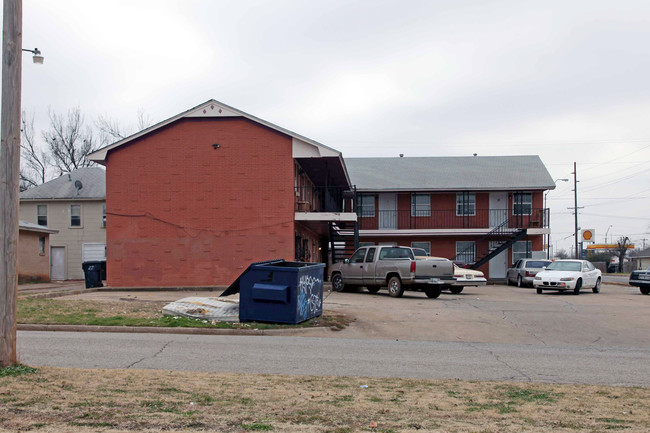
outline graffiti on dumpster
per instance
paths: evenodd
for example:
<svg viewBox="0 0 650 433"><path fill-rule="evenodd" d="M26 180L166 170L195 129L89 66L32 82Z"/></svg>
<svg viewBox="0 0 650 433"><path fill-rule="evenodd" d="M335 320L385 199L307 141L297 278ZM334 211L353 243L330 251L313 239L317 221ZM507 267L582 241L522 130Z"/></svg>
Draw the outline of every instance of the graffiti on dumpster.
<svg viewBox="0 0 650 433"><path fill-rule="evenodd" d="M321 295L322 279L308 275L300 276L298 287L298 312L301 319L305 319L308 317L312 317L317 313L321 311L322 305Z"/></svg>

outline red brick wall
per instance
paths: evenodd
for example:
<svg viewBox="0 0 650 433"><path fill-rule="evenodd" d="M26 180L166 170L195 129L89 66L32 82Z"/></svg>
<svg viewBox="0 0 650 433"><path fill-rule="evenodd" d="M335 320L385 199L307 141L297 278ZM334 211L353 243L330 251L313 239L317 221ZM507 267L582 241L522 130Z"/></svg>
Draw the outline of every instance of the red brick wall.
<svg viewBox="0 0 650 433"><path fill-rule="evenodd" d="M294 209L292 139L244 118L205 119L183 119L109 153L107 160L107 223L108 285L115 287L196 286L229 285L251 262L277 258L294 259ZM221 145L217 150L212 147L214 143Z"/></svg>

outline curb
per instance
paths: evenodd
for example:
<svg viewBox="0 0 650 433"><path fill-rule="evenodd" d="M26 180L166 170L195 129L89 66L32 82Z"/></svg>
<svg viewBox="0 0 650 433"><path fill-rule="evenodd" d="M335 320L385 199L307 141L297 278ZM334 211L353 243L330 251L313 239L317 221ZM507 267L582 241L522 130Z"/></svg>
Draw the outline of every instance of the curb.
<svg viewBox="0 0 650 433"><path fill-rule="evenodd" d="M143 333L166 334L199 335L226 335L257 336L270 335L282 333L299 333L312 330L320 330L329 329L329 327L291 328L275 329L225 329L203 328L183 328L161 327L108 326L80 325L58 325L36 324L18 324L17 329L21 331L73 332L124 333Z"/></svg>

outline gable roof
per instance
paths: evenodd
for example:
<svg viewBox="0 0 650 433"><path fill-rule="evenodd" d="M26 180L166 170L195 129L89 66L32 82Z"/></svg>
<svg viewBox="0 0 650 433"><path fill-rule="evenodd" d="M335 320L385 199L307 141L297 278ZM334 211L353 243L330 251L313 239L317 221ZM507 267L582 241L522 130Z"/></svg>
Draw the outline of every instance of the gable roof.
<svg viewBox="0 0 650 433"><path fill-rule="evenodd" d="M554 182L538 155L528 155L526 156L482 156L460 157L400 157L378 158L346 158L346 163L352 184L360 191L440 191L523 190L543 190L556 188Z"/></svg>
<svg viewBox="0 0 650 433"><path fill-rule="evenodd" d="M87 168L80 168L43 184L20 193L20 200L72 200L88 199L105 200L106 196L106 179L104 169L96 167L91 167Z"/></svg>
<svg viewBox="0 0 650 433"><path fill-rule="evenodd" d="M103 163L106 159L108 152L129 142L152 132L182 118L237 117L243 117L289 136L293 138L294 157L337 157L341 158L341 152L286 129L213 99L211 99L203 103L149 127L117 142L100 149L88 155L87 159L100 163Z"/></svg>

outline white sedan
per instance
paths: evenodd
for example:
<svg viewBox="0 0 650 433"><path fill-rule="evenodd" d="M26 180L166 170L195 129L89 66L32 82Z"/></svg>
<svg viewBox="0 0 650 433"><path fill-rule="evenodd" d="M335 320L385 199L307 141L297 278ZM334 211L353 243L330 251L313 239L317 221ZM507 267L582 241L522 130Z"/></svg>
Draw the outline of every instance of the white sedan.
<svg viewBox="0 0 650 433"><path fill-rule="evenodd" d="M582 287L592 288L594 293L599 293L601 286L601 271L595 268L591 262L584 260L556 260L536 275L533 284L539 295L545 290L557 290L561 291L572 290L578 296Z"/></svg>

